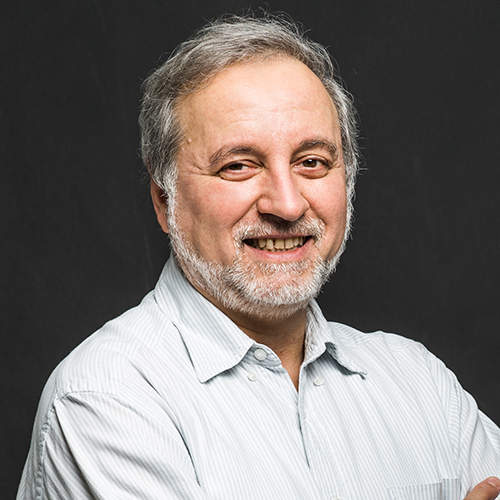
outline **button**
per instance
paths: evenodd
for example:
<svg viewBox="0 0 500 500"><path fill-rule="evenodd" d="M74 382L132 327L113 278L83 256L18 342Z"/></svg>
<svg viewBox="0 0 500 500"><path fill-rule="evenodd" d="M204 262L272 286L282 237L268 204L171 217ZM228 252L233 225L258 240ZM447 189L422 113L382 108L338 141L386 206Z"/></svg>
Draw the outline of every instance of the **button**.
<svg viewBox="0 0 500 500"><path fill-rule="evenodd" d="M255 348L254 354L253 352L255 358L260 361L264 361L267 357L267 354L265 350L261 348L257 348L256 350Z"/></svg>
<svg viewBox="0 0 500 500"><path fill-rule="evenodd" d="M251 372L249 372L247 376L250 381L256 381L257 379L257 375L255 373Z"/></svg>
<svg viewBox="0 0 500 500"><path fill-rule="evenodd" d="M322 386L324 383L324 379L320 377L319 377L314 380L314 385L318 386Z"/></svg>

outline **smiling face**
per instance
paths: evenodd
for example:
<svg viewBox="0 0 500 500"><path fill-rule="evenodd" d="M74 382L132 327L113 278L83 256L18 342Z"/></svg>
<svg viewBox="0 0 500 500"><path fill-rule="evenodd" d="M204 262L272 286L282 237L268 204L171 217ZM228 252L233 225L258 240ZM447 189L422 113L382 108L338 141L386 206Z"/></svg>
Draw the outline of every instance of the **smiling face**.
<svg viewBox="0 0 500 500"><path fill-rule="evenodd" d="M204 295L231 316L231 311L262 317L278 317L288 315L305 306L318 292L331 270L346 233L346 199L345 174L337 113L330 97L317 77L302 63L289 59L274 59L248 64L235 65L219 74L204 88L183 98L178 109L184 136L177 158L178 171L176 193L166 221L164 200L153 190L158 219L164 230L171 233L172 246L180 265L190 282Z"/></svg>

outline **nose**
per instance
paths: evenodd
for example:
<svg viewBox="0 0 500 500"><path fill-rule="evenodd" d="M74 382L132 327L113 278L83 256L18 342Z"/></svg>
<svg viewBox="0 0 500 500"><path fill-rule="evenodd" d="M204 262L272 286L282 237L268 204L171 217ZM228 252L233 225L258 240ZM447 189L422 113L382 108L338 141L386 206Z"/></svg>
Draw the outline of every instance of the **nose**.
<svg viewBox="0 0 500 500"><path fill-rule="evenodd" d="M257 208L260 213L274 215L288 221L293 221L297 220L306 212L309 207L309 203L304 197L300 188L300 181L292 171L289 165L284 165L283 168L268 169L267 174L263 180L262 193L257 202Z"/></svg>

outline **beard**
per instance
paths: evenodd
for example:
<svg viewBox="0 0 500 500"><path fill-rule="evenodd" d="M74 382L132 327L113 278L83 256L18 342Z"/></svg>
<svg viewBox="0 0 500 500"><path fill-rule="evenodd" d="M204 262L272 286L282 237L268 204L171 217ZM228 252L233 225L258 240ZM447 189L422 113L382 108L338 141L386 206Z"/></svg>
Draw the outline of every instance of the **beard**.
<svg viewBox="0 0 500 500"><path fill-rule="evenodd" d="M262 319L280 319L291 316L298 311L306 308L309 302L318 295L323 285L334 271L344 249L349 232L349 217L342 244L332 259L324 259L319 256L298 262L272 263L249 261L244 254L244 241L254 238L265 238L267 234L277 238L281 235L296 234L310 235L313 244L319 247L324 234L325 226L321 220L304 218L291 222L272 215L262 214L256 223L241 223L234 228L234 235L235 254L231 265L225 265L220 262L206 260L191 244L177 221L174 202L169 208L167 216L169 225L171 249L178 266L192 285L215 299L226 309Z"/></svg>

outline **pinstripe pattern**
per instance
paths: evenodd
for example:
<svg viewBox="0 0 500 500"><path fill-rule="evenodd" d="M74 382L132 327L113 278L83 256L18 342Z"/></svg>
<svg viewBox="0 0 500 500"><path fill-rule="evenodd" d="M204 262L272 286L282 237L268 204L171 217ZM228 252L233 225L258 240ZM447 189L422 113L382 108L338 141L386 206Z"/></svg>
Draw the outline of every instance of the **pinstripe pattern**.
<svg viewBox="0 0 500 500"><path fill-rule="evenodd" d="M364 334L341 324L327 323L315 302L309 307L306 358L301 369L298 394L276 355L265 346L256 344L186 282L172 261L168 261L157 286L140 305L104 326L74 351L57 367L44 390L36 419L32 443L17 500L40 499L231 499L298 499L407 500L462 499L470 487L489 475L500 474L500 430L478 410L473 399L462 390L452 373L419 344L384 332Z"/></svg>

